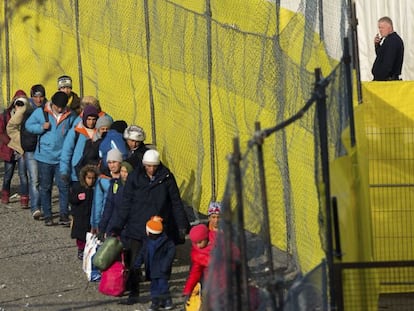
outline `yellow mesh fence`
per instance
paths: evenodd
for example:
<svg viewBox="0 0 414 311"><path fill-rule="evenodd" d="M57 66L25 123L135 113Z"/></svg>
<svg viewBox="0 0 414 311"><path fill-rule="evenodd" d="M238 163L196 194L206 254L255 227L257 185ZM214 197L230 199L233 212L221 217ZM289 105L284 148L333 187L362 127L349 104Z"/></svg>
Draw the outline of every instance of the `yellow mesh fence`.
<svg viewBox="0 0 414 311"><path fill-rule="evenodd" d="M254 132L254 123L260 120L262 128L270 127L286 119L299 110L310 96L314 82L314 68L321 68L323 74L329 74L339 62L328 55L341 55L341 41L346 32L344 2L339 0L332 1L324 7L324 16L331 19L330 24L318 18L320 9L313 0L292 12L267 1L178 1L155 0L147 1L40 1L30 0L21 2L4 1L4 9L0 14L1 28L1 80L0 99L5 107L16 89L23 89L28 93L33 84L44 83L49 99L57 89L56 77L66 74L73 78L73 90L80 95L93 95L99 99L104 110L117 119L124 119L129 124L138 124L146 130L148 143L154 142L161 153L161 159L176 175L182 196L187 204L205 214L210 199L221 199L226 185L228 170L227 156L232 150L232 139L237 136L244 148ZM305 273L319 264L324 255L320 239L319 204L315 180L314 113L288 128L283 136L277 135L266 143L265 163L269 163L266 171L272 238L272 242L280 248L298 253L301 267ZM286 222L290 216L297 239L291 246ZM287 181L285 174L288 165L291 193L283 193L281 189ZM342 131L344 124L333 122L336 135ZM255 204L255 188L248 188L251 203ZM282 142L287 155L279 157ZM251 223L248 229L254 232L260 229ZM288 202L291 215L286 215L285 208ZM338 92L329 95L335 102Z"/></svg>

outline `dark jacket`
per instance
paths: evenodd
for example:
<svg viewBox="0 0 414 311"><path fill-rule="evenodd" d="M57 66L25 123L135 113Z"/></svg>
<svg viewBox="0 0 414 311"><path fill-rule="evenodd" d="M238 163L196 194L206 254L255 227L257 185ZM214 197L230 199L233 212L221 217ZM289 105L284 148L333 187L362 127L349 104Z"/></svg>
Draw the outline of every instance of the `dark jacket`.
<svg viewBox="0 0 414 311"><path fill-rule="evenodd" d="M92 187L88 188L82 185L78 182L72 184L72 186L70 190L69 201L71 204L71 214L73 217L73 222L71 232L71 237L84 241L86 240L86 232L89 232L91 228L90 223L90 219L92 206L93 194L94 189ZM86 199L82 199L83 193L85 198Z"/></svg>
<svg viewBox="0 0 414 311"><path fill-rule="evenodd" d="M128 175L123 194L123 199L119 211L118 216L114 223L114 233L119 234L122 228L126 225L126 237L134 239L143 240L146 235L146 223L152 216L157 215L163 218L163 225L165 234L176 243L181 243L180 238L179 229L182 231L187 231L189 227L189 222L188 222L175 178L171 172L161 163L156 172L154 181L151 182L144 169L140 170L136 169Z"/></svg>
<svg viewBox="0 0 414 311"><path fill-rule="evenodd" d="M130 149L128 153L127 160L129 161L133 167L134 168L138 167L142 167L142 161L144 153L148 150L149 150L145 144L143 143L141 143L139 147L135 150L131 151Z"/></svg>
<svg viewBox="0 0 414 311"><path fill-rule="evenodd" d="M146 237L144 241L143 246L134 264L134 268L140 268L143 262L145 265L145 275L147 280L157 279L158 278L165 279L169 279L171 275L172 266L175 255L176 248L173 242L163 233L156 239L151 239Z"/></svg>
<svg viewBox="0 0 414 311"><path fill-rule="evenodd" d="M99 224L99 232L110 234L112 231L114 221L117 217L119 207L122 202L123 192L124 186L120 180L116 178L110 179L110 184L107 195L105 205L103 212L102 217Z"/></svg>
<svg viewBox="0 0 414 311"><path fill-rule="evenodd" d="M398 80L401 73L404 55L404 45L402 40L399 35L395 31L386 37L381 45L379 44L375 46L376 58L372 68L372 72L375 81Z"/></svg>

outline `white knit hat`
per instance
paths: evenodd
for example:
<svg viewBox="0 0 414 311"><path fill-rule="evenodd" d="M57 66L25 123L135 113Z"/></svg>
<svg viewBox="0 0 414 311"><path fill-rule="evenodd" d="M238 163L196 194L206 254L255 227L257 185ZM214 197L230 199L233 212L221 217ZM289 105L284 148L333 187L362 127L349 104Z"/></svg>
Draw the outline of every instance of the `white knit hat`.
<svg viewBox="0 0 414 311"><path fill-rule="evenodd" d="M158 151L153 149L149 149L151 150L147 150L144 154L143 159L142 161L143 165L159 165L160 163L160 156Z"/></svg>

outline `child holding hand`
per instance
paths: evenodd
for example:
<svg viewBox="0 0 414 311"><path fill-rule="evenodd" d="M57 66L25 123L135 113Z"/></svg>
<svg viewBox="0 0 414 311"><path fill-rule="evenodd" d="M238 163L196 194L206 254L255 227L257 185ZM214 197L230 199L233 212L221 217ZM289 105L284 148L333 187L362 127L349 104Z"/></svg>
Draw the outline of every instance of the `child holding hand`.
<svg viewBox="0 0 414 311"><path fill-rule="evenodd" d="M155 311L161 308L168 310L172 309L173 305L168 282L171 275L173 260L174 260L176 248L174 242L167 237L163 230L162 218L158 216L153 216L146 224L146 232L147 236L143 243L143 246L135 262L134 267L135 269L139 269L144 262L145 266L145 274L147 279L151 281L150 290L152 303L148 310L149 311Z"/></svg>

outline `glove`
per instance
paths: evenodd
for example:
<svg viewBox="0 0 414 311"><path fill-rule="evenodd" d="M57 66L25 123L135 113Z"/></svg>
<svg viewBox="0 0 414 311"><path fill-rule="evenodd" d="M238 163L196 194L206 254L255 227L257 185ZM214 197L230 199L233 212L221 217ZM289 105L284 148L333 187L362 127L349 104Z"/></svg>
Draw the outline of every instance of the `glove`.
<svg viewBox="0 0 414 311"><path fill-rule="evenodd" d="M184 244L185 242L186 233L186 229L182 228L178 229L178 244Z"/></svg>
<svg viewBox="0 0 414 311"><path fill-rule="evenodd" d="M114 237L118 237L121 235L121 231L123 231L117 228L112 228L111 236Z"/></svg>

